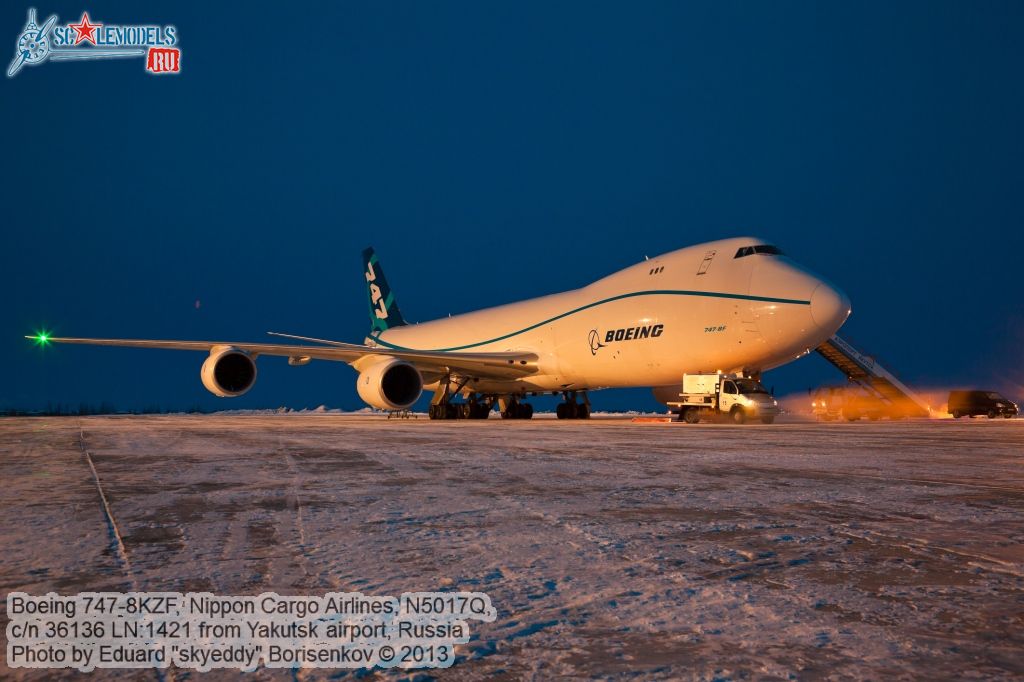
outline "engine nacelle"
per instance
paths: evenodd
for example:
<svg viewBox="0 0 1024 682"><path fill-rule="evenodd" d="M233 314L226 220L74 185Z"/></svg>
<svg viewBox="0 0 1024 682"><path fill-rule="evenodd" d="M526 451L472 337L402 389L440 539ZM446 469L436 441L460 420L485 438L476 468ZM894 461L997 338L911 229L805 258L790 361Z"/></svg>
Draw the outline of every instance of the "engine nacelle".
<svg viewBox="0 0 1024 682"><path fill-rule="evenodd" d="M233 347L218 347L211 350L211 354L204 362L201 369L201 377L204 387L218 397L237 397L247 392L255 382L257 374L255 361L247 352Z"/></svg>
<svg viewBox="0 0 1024 682"><path fill-rule="evenodd" d="M361 399L372 407L383 410L401 410L410 408L421 395L423 388L423 380L419 371L410 363L393 358L383 358L363 368L357 379L357 390Z"/></svg>

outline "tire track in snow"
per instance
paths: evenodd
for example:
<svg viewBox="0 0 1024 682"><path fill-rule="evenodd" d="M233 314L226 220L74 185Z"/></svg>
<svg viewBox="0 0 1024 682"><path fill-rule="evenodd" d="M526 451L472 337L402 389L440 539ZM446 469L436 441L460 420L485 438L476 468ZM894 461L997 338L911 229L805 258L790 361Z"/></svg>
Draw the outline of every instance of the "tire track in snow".
<svg viewBox="0 0 1024 682"><path fill-rule="evenodd" d="M133 588L138 591L137 581L117 522L105 493L96 467L89 451L86 446L84 430L79 422L79 434L78 445L91 474L92 479L97 490L107 526L108 534L112 539L117 549L117 554L123 569L132 584Z"/></svg>
<svg viewBox="0 0 1024 682"><path fill-rule="evenodd" d="M86 440L81 421L79 421L79 435L78 444L90 471L99 496L107 524L108 532L114 539L123 569L131 584L133 591L140 592L139 582L133 568L117 522L103 488L101 480L90 452L86 446ZM163 669L153 669L154 675L160 682L175 679L173 666Z"/></svg>

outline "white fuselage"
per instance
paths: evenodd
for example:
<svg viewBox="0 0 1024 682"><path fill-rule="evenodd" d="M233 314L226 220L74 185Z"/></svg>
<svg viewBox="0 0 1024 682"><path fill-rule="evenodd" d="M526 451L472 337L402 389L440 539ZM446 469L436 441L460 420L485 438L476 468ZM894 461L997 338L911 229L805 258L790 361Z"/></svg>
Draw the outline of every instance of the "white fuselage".
<svg viewBox="0 0 1024 682"><path fill-rule="evenodd" d="M850 312L850 300L832 285L783 256L755 253L736 258L739 248L766 243L756 238L735 238L688 247L644 261L578 289L428 322L389 329L368 342L379 346L404 349L456 351L529 351L539 355L538 373L512 381L470 382L471 389L483 392L554 391L621 387L678 385L684 373L717 372L758 373L796 359L821 344L838 330Z"/></svg>

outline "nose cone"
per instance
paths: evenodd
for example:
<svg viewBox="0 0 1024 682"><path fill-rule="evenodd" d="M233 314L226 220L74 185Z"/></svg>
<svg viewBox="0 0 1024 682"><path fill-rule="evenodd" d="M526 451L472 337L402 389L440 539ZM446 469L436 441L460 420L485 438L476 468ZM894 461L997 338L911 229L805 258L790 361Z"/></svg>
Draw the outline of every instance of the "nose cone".
<svg viewBox="0 0 1024 682"><path fill-rule="evenodd" d="M849 298L842 292L825 283L821 283L814 290L810 299L810 311L812 319L816 325L832 334L840 328L851 312L851 303Z"/></svg>

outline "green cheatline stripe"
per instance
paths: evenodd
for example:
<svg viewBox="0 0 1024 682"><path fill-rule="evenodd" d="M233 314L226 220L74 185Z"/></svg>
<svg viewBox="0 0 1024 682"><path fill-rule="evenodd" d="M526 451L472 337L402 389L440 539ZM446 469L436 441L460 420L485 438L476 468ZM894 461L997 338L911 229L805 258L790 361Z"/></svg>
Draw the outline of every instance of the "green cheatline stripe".
<svg viewBox="0 0 1024 682"><path fill-rule="evenodd" d="M803 300L714 292L677 290L652 290L628 293L597 301L574 309L516 331L491 339L479 342L447 348L430 349L435 352L459 351L484 345L507 339L585 310L607 303L628 298L653 295L670 295L721 298L801 305L810 305L810 300ZM405 347L390 343L378 337L374 340L380 345L397 350L411 351L427 349L416 349Z"/></svg>

